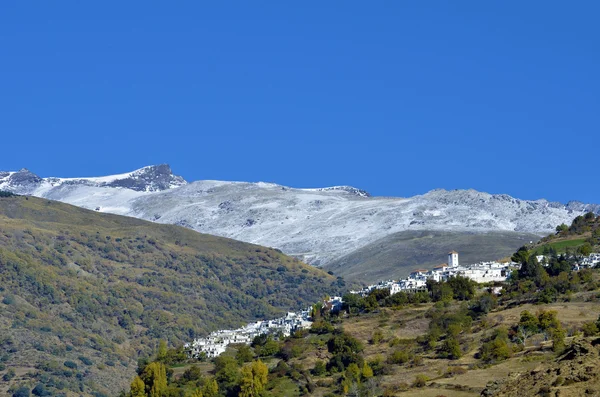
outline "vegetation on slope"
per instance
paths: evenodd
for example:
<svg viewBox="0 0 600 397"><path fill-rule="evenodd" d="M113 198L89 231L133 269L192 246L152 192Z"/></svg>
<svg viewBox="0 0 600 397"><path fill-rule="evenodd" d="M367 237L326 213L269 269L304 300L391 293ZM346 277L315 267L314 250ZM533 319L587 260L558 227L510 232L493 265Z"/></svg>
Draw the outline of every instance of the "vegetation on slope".
<svg viewBox="0 0 600 397"><path fill-rule="evenodd" d="M375 290L365 297L348 294L344 296L345 306L342 313L330 313L325 306L315 305L313 312L316 317L310 332L300 332L286 339L257 338L251 347L238 346L212 362L195 363L186 360L167 362L167 380L160 395L164 397L208 396L358 396L477 396L484 390L493 392L494 388L485 388L488 382L504 378L513 371L529 371L540 365L549 365L562 354L580 343L599 334L600 324L600 272L597 268L572 271L572 264L579 260L578 255L549 254L545 266L538 262L534 251L523 248L514 254L514 259L522 263L521 270L516 270L499 297L488 290L495 285L482 286L462 277L451 278L448 282L427 282L427 291L389 295L389 290ZM548 382L527 385L527 389L537 393L564 392L578 383L577 390L593 389L593 384L585 385L592 378L578 377L581 372L573 371L573 375L561 380L556 376ZM242 386L254 365L266 365L268 369L267 383L261 382L261 392L247 394ZM150 396L150 384L144 384L144 391ZM212 393L205 390L208 385L216 385ZM138 371L143 374L147 367L141 366Z"/></svg>
<svg viewBox="0 0 600 397"><path fill-rule="evenodd" d="M56 202L30 197L0 197L0 374L5 378L0 387L0 394L15 392L18 386L31 390L39 386L46 395L113 395L128 384L135 371L135 359L148 354L162 337L172 345L179 345L201 334L217 329L238 326L255 319L279 315L288 310L306 306L326 293L335 292L344 282L317 269L310 267L275 250L227 239L204 235L177 226L156 224L131 218L103 214Z"/></svg>
<svg viewBox="0 0 600 397"><path fill-rule="evenodd" d="M542 239L530 249L539 255L544 254L562 253L587 255L593 251L600 249L600 217L591 212L584 215L576 217L570 226L563 224L556 227L556 233L548 236Z"/></svg>

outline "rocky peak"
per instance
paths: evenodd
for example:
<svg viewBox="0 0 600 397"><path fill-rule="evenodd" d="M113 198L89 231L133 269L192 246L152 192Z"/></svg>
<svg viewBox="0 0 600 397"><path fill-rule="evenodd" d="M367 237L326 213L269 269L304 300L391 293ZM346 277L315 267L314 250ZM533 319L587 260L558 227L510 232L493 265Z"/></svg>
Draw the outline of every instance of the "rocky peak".
<svg viewBox="0 0 600 397"><path fill-rule="evenodd" d="M364 190L360 189L350 186L332 186L334 187L319 188L315 190L320 191L343 191L359 197L371 197L370 193Z"/></svg>
<svg viewBox="0 0 600 397"><path fill-rule="evenodd" d="M159 191L166 190L184 185L187 183L181 176L177 176L172 173L171 167L167 164L162 164L160 165L148 166L133 172L127 178L121 178L101 184L101 186L116 187L121 187L139 191Z"/></svg>

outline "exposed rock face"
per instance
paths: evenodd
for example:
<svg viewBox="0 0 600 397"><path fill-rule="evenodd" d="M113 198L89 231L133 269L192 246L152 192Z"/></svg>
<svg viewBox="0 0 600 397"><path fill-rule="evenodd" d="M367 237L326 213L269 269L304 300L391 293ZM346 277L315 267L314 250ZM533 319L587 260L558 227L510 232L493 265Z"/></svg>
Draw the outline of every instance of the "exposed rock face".
<svg viewBox="0 0 600 397"><path fill-rule="evenodd" d="M529 372L512 374L506 379L490 382L482 392L480 396L493 397L554 396L568 397L583 396L600 396L600 374L598 370L600 363L599 339L577 341L561 356L552 363L548 364L542 364L537 368Z"/></svg>

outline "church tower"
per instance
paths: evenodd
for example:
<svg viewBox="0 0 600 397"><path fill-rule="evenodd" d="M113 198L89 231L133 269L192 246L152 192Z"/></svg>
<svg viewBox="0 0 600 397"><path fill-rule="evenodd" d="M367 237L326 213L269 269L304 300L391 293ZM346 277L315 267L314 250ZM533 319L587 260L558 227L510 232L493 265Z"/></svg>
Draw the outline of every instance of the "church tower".
<svg viewBox="0 0 600 397"><path fill-rule="evenodd" d="M454 251L450 251L448 255L448 266L451 268L460 266L459 265L458 252Z"/></svg>

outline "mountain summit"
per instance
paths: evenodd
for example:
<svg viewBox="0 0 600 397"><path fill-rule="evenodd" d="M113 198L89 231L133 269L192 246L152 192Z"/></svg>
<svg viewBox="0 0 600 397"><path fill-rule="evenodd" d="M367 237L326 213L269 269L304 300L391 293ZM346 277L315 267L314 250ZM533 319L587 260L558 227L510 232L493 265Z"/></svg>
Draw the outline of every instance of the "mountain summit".
<svg viewBox="0 0 600 397"><path fill-rule="evenodd" d="M185 185L187 182L180 176L174 175L168 163L159 165L148 166L128 173L116 175L100 177L60 178L53 177L45 178L41 178L30 171L24 168L16 172L0 172L0 189L12 191L16 193L29 194L36 195L36 192L62 186L82 186L124 188L140 192L151 192L167 190Z"/></svg>
<svg viewBox="0 0 600 397"><path fill-rule="evenodd" d="M96 178L40 178L27 170L0 173L0 189L52 199L99 211L131 216L162 223L181 225L201 232L276 248L316 266L324 266L361 248L401 232L424 231L437 231L467 233L507 232L512 233L532 233L539 236L550 233L561 223L569 223L577 216L589 211L600 212L600 206L572 202L566 205L545 200L521 200L504 194L496 195L470 190L434 190L422 195L407 198L373 197L363 190L346 186L305 189L293 188L271 183L232 182L208 180L187 183L183 178L173 175L168 164L147 167L125 174Z"/></svg>

